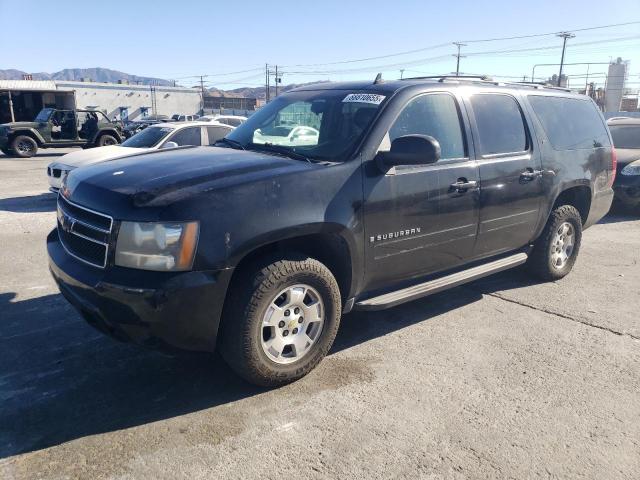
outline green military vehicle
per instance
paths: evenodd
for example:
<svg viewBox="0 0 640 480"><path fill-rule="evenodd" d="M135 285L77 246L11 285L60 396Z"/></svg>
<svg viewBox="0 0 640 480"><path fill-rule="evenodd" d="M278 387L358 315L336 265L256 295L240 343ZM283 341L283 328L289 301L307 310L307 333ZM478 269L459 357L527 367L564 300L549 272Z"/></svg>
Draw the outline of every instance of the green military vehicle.
<svg viewBox="0 0 640 480"><path fill-rule="evenodd" d="M33 156L37 153L38 148L61 148L79 146L86 148L119 144L122 140L123 136L121 128L118 124L111 122L102 112L90 110L43 108L32 122L13 122L0 125L0 149L5 155L26 158Z"/></svg>

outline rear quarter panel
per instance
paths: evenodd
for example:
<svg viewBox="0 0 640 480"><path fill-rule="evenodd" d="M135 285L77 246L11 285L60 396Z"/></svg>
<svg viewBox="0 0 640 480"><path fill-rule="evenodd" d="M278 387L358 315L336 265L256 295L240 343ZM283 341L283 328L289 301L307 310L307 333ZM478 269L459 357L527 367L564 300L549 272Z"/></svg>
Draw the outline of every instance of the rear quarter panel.
<svg viewBox="0 0 640 480"><path fill-rule="evenodd" d="M541 204L542 215L536 230L535 238L542 232L557 198L564 191L570 188L580 186L588 187L591 193L591 204L589 218L585 224L585 228L596 222L607 213L611 205L612 191L609 185L610 175L609 169L612 161L612 142L607 128L610 144L587 149L559 150L553 147L539 119L529 101L529 95L523 95L523 102L529 114L530 123L535 133L542 158L544 199ZM533 95L546 96L565 96L558 93L537 92ZM598 110L598 115L605 129L607 124ZM593 108L597 110L596 104L589 100Z"/></svg>

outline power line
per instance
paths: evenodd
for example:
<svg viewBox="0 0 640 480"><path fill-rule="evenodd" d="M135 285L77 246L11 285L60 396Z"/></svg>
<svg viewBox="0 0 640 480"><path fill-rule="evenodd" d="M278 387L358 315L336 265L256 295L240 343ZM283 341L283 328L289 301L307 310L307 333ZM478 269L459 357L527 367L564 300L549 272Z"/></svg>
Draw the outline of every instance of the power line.
<svg viewBox="0 0 640 480"><path fill-rule="evenodd" d="M327 66L363 62L412 54L415 53L442 48L449 46L452 43L442 43L421 48L378 56L354 59L339 61L323 63L303 64L285 65L285 67L306 67ZM475 43L532 38L557 35L558 31L538 34L513 36L471 40L462 40L461 43ZM622 23L605 25L567 30L571 32L578 32L640 24L640 20Z"/></svg>
<svg viewBox="0 0 640 480"><path fill-rule="evenodd" d="M551 32L539 34L523 35L519 36L505 37L501 37L485 39L473 40L463 40L463 42L472 43L488 42L505 40L520 39L540 37L547 36L556 35L563 32ZM601 29L640 24L640 21L633 21L624 23L612 24L599 26L589 27L577 29L570 29L565 31L572 32L578 32L594 30Z"/></svg>

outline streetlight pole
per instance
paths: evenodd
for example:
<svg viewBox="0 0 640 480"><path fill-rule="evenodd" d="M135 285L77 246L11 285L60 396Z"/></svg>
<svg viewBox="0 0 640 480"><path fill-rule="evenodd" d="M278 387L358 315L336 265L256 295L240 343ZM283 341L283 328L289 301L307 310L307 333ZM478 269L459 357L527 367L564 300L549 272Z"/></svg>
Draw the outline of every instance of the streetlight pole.
<svg viewBox="0 0 640 480"><path fill-rule="evenodd" d="M568 32L560 32L556 36L563 38L563 45L560 65L558 78L557 82L557 86L560 87L561 85L562 74L564 61L565 56L566 44L568 38L574 38L576 35Z"/></svg>
<svg viewBox="0 0 640 480"><path fill-rule="evenodd" d="M466 44L458 42L453 42L453 44L457 46L457 54L454 54L457 60L456 63L456 76L459 76L459 72L460 58L465 56L463 56L460 52L461 52L461 48L462 46L466 46Z"/></svg>

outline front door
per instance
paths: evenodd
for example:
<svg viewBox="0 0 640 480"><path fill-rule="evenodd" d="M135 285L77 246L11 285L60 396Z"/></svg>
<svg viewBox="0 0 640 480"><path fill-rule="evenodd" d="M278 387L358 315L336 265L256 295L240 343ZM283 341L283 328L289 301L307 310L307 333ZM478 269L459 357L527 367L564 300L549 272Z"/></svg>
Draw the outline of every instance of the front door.
<svg viewBox="0 0 640 480"><path fill-rule="evenodd" d="M75 111L71 110L55 110L50 117L49 121L49 125L51 133L51 140L54 142L63 142L74 141L78 139L78 135L77 120Z"/></svg>
<svg viewBox="0 0 640 480"><path fill-rule="evenodd" d="M540 153L534 144L521 107L514 96L498 93L477 93L468 98L473 113L472 120L476 141L476 150L480 175L480 218L477 242L473 257L484 257L517 249L526 245L531 240L538 222L543 191L542 186L542 170Z"/></svg>
<svg viewBox="0 0 640 480"><path fill-rule="evenodd" d="M388 284L454 267L463 263L471 257L476 236L479 210L478 189L472 184L479 181L477 163L468 155L468 124L463 115L458 99L447 92L420 94L409 100L391 126L378 151L388 150L393 140L400 136L412 134L431 135L441 144L441 159L434 164L418 166L396 166L385 174L375 167L374 159L365 165L364 196L366 259L365 290L374 290ZM457 188L462 182L473 185L466 188Z"/></svg>

